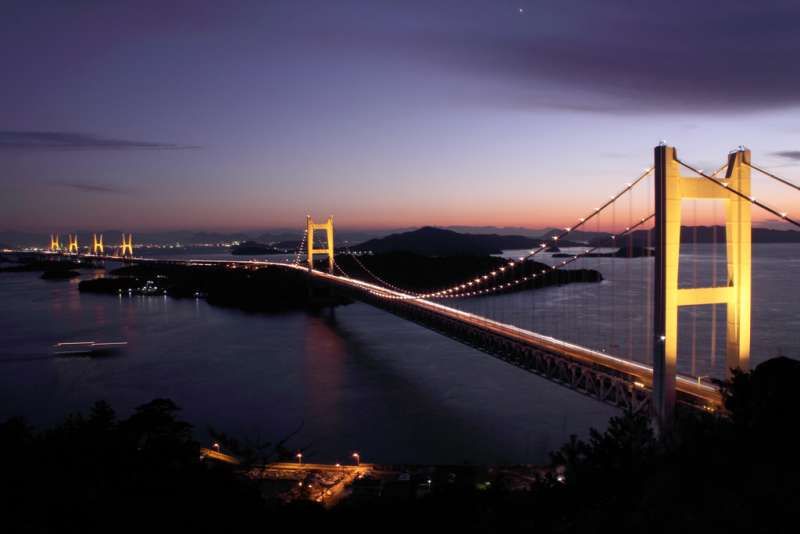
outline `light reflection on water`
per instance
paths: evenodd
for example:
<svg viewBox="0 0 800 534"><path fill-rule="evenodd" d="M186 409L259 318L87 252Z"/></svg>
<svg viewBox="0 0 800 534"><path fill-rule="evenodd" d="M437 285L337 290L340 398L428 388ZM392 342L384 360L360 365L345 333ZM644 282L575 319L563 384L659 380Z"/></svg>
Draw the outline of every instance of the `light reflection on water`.
<svg viewBox="0 0 800 534"><path fill-rule="evenodd" d="M601 426L616 411L421 327L360 303L315 315L299 312L277 315L252 314L209 306L202 300L79 294L75 282L42 281L33 273L5 273L0 276L0 303L6 312L0 315L0 418L21 414L40 424L57 421L67 412L85 409L96 399L108 399L121 414L155 397L170 397L180 404L202 438L207 425L239 435L275 440L301 429L288 446L308 448L306 458L328 461L345 460L353 450L359 450L366 461L431 463L490 462L543 462L549 450L564 442L571 433L584 434L590 425ZM649 311L642 300L652 260L596 258L583 265L599 268L607 279L601 284L579 284L490 298L451 302L497 319L648 361L643 339ZM793 245L755 245L753 269L753 353L755 363L775 354L778 348L791 357L800 357L793 335L800 327L799 305L792 297L800 247ZM54 358L49 347L58 341L129 341L126 352L106 359ZM724 337L720 337L716 363L702 350L695 350L695 374L707 374L706 369L721 369ZM699 249L696 257L686 257L682 272L693 275L695 258L699 274L711 269L711 251ZM691 342L683 341L680 362L682 372L691 372ZM697 342L711 319L705 309L697 318ZM722 310L717 323L725 324Z"/></svg>
<svg viewBox="0 0 800 534"><path fill-rule="evenodd" d="M122 414L155 397L170 397L179 403L204 440L207 425L236 434L275 441L301 428L289 446L307 448L308 460L345 461L353 450L359 450L365 460L420 463L503 462L543 462L552 448L564 442L571 433L585 433L590 425L602 426L614 410L425 329L363 304L355 304L317 315L298 312L278 315L252 314L209 306L203 300L79 294L74 283L42 281L36 273L4 273L0 278L0 303L7 312L0 316L0 418L22 414L38 425L57 421L67 413L85 409L96 399L106 399ZM129 341L124 354L101 359L53 357L50 350L57 341Z"/></svg>
<svg viewBox="0 0 800 534"><path fill-rule="evenodd" d="M447 300L447 304L518 326L646 363L651 363L652 357L649 341L652 337L652 300L653 258L585 258L573 263L570 267L596 269L604 275L603 283L574 284L484 298ZM752 362L756 364L779 354L800 359L800 347L794 338L800 326L800 304L792 295L800 269L800 246L793 244L754 244L752 268ZM716 306L716 322L711 305L681 308L679 315L679 372L695 375L725 376L726 309L724 305ZM689 244L682 248L679 287L711 286L716 276L716 285L726 285L725 247L708 244ZM550 265L563 260L548 254L538 254L535 259ZM716 324L715 349L712 353L712 323ZM521 251L508 251L504 256L517 258Z"/></svg>

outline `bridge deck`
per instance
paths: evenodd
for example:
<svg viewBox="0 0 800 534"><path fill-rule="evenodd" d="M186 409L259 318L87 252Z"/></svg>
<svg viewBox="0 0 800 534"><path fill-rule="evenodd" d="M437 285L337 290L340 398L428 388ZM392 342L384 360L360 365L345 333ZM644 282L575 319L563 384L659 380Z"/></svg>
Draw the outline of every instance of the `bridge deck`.
<svg viewBox="0 0 800 534"><path fill-rule="evenodd" d="M614 405L633 410L643 409L649 404L653 381L653 370L651 366L621 358L443 305L434 301L411 296L363 281L314 270L310 272L312 279L344 290L354 297L434 329L571 388ZM680 402L711 411L719 409L723 401L717 388L687 376L677 375L676 387ZM91 259L143 263L161 263L183 265L204 265L269 266L306 271L304 266L270 261L136 258L123 259L117 256L86 256Z"/></svg>
<svg viewBox="0 0 800 534"><path fill-rule="evenodd" d="M653 371L651 366L618 357L446 306L430 300L410 296L359 280L312 271L315 278L350 289L355 297L436 329L534 372L547 376L606 402L635 410L643 408L648 401L652 387ZM678 375L676 387L681 402L709 410L718 410L722 403L720 392L714 387L687 376ZM561 359L561 363L552 361L553 357Z"/></svg>

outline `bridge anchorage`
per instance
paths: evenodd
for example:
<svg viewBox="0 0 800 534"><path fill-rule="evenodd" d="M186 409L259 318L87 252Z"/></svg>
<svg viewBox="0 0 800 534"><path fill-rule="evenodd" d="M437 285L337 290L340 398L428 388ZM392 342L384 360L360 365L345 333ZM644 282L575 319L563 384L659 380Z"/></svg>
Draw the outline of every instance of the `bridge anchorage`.
<svg viewBox="0 0 800 534"><path fill-rule="evenodd" d="M93 234L92 237L93 244L92 247L92 255L100 256L104 254L103 234Z"/></svg>
<svg viewBox="0 0 800 534"><path fill-rule="evenodd" d="M682 177L675 147L662 145L655 148L655 212L654 233L655 255L654 293L653 410L658 429L667 430L672 420L676 399L676 366L678 347L678 307L723 303L727 305L727 338L726 349L728 374L733 369L747 370L749 366L751 293L751 224L750 201L751 190L750 151L742 148L729 154L725 179L711 179L706 176ZM727 284L722 287L678 288L681 235L681 202L686 199L709 199L726 201Z"/></svg>

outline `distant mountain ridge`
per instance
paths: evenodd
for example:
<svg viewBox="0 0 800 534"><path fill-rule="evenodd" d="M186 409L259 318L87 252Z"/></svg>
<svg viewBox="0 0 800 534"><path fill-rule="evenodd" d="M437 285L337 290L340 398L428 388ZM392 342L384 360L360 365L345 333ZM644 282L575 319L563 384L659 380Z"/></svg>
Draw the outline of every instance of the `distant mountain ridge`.
<svg viewBox="0 0 800 534"><path fill-rule="evenodd" d="M154 231L138 232L134 230L134 244L172 245L178 243L184 246L251 241L267 244L280 248L295 248L303 235L302 228L296 229L278 229L265 231L217 232L183 230L175 231ZM507 238L536 240L543 239L549 243L549 238L563 231L559 228L529 229L517 227L469 226L450 226L437 229L485 239ZM358 243L360 247L365 243L394 235L409 233L432 227L428 226L420 228L408 228L389 230L355 230L345 229L336 231L336 246ZM49 235L44 233L7 230L0 232L0 241L10 247L33 246L45 247L49 245ZM800 242L800 230L781 230L761 226L753 228L753 243L791 243ZM600 243L608 240L610 233L577 230L570 233L569 240L573 242L590 243ZM104 229L97 232L103 234L106 245L118 243L123 229ZM708 243L713 241L712 227L697 227L698 242ZM82 246L91 242L92 231L78 229L79 242ZM642 243L646 242L646 230L633 233ZM58 229L62 241L66 241L69 231ZM724 237L724 227L717 226L717 239ZM682 231L689 232L688 237L694 236L694 227L685 227ZM530 245L525 245L514 248L526 248ZM567 244L560 242L563 247Z"/></svg>
<svg viewBox="0 0 800 534"><path fill-rule="evenodd" d="M378 253L401 252L408 252L428 256L490 255L500 253L504 250L519 249L526 249L539 246L543 243L541 239L516 235L474 234L459 233L451 230L427 226L419 229L407 232L392 234L383 238L373 239L351 247L351 250Z"/></svg>
<svg viewBox="0 0 800 534"><path fill-rule="evenodd" d="M297 243L302 239L304 227L294 229L279 229L268 231L216 232L198 231L146 231L140 232L133 230L134 244L171 245L180 244L184 246L252 241L273 245L280 248L282 243L291 242ZM38 246L49 246L49 234L42 232L26 232L7 230L0 232L0 242L16 247ZM337 231L337 242L359 242L386 235L396 230L345 230ZM68 234L77 232L80 245L90 243L93 231L84 229L59 229L54 229L65 242ZM128 229L106 229L95 231L102 234L106 244L119 242L123 230L127 233Z"/></svg>
<svg viewBox="0 0 800 534"><path fill-rule="evenodd" d="M451 225L440 228L454 231L459 233L466 234L512 235L537 238L541 238L554 229L550 228L535 229L523 227L474 226L460 225ZM398 233L398 230L392 233Z"/></svg>
<svg viewBox="0 0 800 534"><path fill-rule="evenodd" d="M458 233L452 230L427 226L413 231L392 234L382 238L372 239L349 248L355 251L378 253L409 252L429 256L483 255L499 254L506 250L516 250L533 249L544 243L549 245L554 244L550 238L556 231L547 232L548 238L544 239L515 235L481 234ZM682 241L686 243L693 242L696 236L697 243L725 242L725 227L682 227ZM800 232L792 230L776 230L765 228L753 228L753 243L800 243ZM558 247L583 246L586 241L594 246L613 246L610 239L611 234L603 232L581 232L572 240L558 240ZM632 233L631 239L636 247L643 247L652 244L652 231L645 230ZM580 238L587 238L583 242Z"/></svg>
<svg viewBox="0 0 800 534"><path fill-rule="evenodd" d="M682 226L681 231L681 242L686 243L695 242L695 237L697 243L724 243L726 238L726 231L724 226L702 226L692 227ZM768 228L754 228L752 230L752 243L800 243L800 231L792 230L776 230ZM632 233L632 239L635 245L645 245L653 243L653 230L640 230ZM601 244L599 239L592 244Z"/></svg>

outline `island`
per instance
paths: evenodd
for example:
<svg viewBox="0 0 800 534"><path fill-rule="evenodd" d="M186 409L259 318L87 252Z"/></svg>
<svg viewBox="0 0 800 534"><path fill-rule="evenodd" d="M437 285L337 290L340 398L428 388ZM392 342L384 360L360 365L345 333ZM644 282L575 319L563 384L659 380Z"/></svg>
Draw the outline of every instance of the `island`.
<svg viewBox="0 0 800 534"><path fill-rule="evenodd" d="M372 239L351 247L350 250L357 252L385 253L398 252L409 252L429 256L476 256L500 254L505 250L517 250L538 248L546 241L541 238L535 238L518 235L476 234L462 233L440 228L426 226L416 230L392 234L382 238ZM581 246L581 243L560 241L561 246Z"/></svg>
<svg viewBox="0 0 800 534"><path fill-rule="evenodd" d="M244 255L248 256L263 255L285 254L294 252L295 250L261 243L254 241L246 241L231 248L231 254L236 255Z"/></svg>

